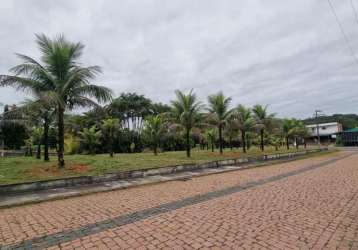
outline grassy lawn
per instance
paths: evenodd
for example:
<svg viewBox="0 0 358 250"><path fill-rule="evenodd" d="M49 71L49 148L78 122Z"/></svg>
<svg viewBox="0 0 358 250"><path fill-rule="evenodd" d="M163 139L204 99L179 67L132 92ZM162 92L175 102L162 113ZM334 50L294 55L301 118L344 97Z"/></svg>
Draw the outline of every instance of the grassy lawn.
<svg viewBox="0 0 358 250"><path fill-rule="evenodd" d="M63 170L58 170L57 166L56 157L52 157L50 162L45 163L41 160L37 160L32 157L16 157L0 158L0 185L50 179L84 175L97 175L112 172L159 167L182 164L193 163L201 163L216 160L262 155L261 151L257 148L252 147L247 154L243 154L240 150L225 150L224 154L220 155L217 151L212 153L211 151L193 149L191 158L187 158L184 151L170 152L160 153L157 157L151 153L117 154L111 159L108 154L93 155L66 155L66 168ZM265 148L265 154L275 153L274 148ZM283 147L279 152L288 152ZM291 149L290 152L296 151L295 149Z"/></svg>

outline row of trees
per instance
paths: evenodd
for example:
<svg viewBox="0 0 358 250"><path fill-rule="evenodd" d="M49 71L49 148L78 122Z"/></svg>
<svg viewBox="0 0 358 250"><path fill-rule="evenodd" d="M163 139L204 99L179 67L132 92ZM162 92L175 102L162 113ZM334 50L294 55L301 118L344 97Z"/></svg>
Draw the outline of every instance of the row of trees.
<svg viewBox="0 0 358 250"><path fill-rule="evenodd" d="M83 149L90 153L108 151L112 157L115 152L122 152L127 150L117 150L124 140L129 141L129 151L141 151L146 146L150 146L156 155L160 147L173 150L185 148L187 156L191 157L191 148L198 143L202 148L211 146L212 151L217 143L221 154L224 146L228 144L232 147L233 143L241 146L245 153L256 135L259 137L259 144L262 151L267 144L278 146L282 145L284 138L288 149L291 141L295 141L296 145L307 136L307 131L302 123L294 119L282 120L275 118L275 114L268 113L267 106L256 105L251 109L240 105L232 109L232 99L225 96L222 92L209 96L207 107L199 100L193 91L186 93L176 90L176 98L168 105L153 102L143 96L132 93L124 93L117 98L113 99L111 90L105 87L93 84L92 81L101 71L98 66L83 67L78 61L82 53L84 46L80 43L74 43L67 41L62 35L52 40L44 35L37 35L37 43L42 54L41 60L37 61L31 57L21 54L17 55L23 62L10 70L13 74L0 76L0 86L11 86L31 94L32 98L22 105L4 113L2 120L16 120L18 124L31 124L30 128L31 134L29 144L37 144L37 157L41 157L41 144L43 144L45 161L49 161L49 141L51 141L51 131L55 131L56 136L55 140L59 167L63 167L65 163L64 159L65 139L74 145L79 141ZM84 115L68 115L64 113L78 107L92 107L92 110ZM99 103L110 103L100 107Z"/></svg>

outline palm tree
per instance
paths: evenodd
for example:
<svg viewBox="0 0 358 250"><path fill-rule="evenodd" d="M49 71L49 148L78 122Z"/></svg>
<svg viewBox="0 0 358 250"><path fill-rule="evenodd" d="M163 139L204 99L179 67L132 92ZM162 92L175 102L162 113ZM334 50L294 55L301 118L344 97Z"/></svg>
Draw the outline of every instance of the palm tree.
<svg viewBox="0 0 358 250"><path fill-rule="evenodd" d="M282 130L285 137L287 150L290 149L290 139L292 131L292 127L293 129L295 126L295 119L284 119L282 125Z"/></svg>
<svg viewBox="0 0 358 250"><path fill-rule="evenodd" d="M94 155L95 153L96 146L100 144L100 139L102 135L101 131L99 129L97 132L97 127L95 126L90 127L92 128L84 128L82 132L79 132L79 135L80 133L82 143L88 148L90 154Z"/></svg>
<svg viewBox="0 0 358 250"><path fill-rule="evenodd" d="M150 143L153 148L154 154L157 155L157 149L159 145L161 139L165 133L166 132L163 120L162 120L161 116L157 115L155 116L151 116L147 117L145 121L144 126L143 134L145 139Z"/></svg>
<svg viewBox="0 0 358 250"><path fill-rule="evenodd" d="M29 56L18 54L23 63L11 69L14 74L13 76L1 76L0 79L1 86L12 86L22 90L28 90L32 92L43 92L56 103L55 107L57 115L58 135L58 159L59 167L64 167L65 163L64 158L64 111L79 107L93 106L98 105L90 98L93 98L100 102L105 102L111 99L111 91L105 87L91 84L91 82L101 71L98 66L83 67L78 61L82 54L84 46L80 43L73 43L68 41L61 35L54 39L51 39L43 35L36 35L36 41L42 54L41 58L41 62L39 62Z"/></svg>
<svg viewBox="0 0 358 250"><path fill-rule="evenodd" d="M226 137L227 138L228 138L229 143L231 150L233 150L233 146L232 142L234 138L238 137L239 133L239 128L238 130L237 126L233 120L232 120L230 116L225 127L225 129L224 133Z"/></svg>
<svg viewBox="0 0 358 250"><path fill-rule="evenodd" d="M219 139L219 144L220 154L224 153L223 152L223 129L225 125L233 110L230 107L231 98L226 98L223 94L222 92L217 93L217 94L209 96L208 99L210 116L209 119L218 127Z"/></svg>
<svg viewBox="0 0 358 250"><path fill-rule="evenodd" d="M260 147L263 152L264 150L264 136L265 130L269 129L272 125L275 114L268 114L267 110L268 106L256 105L255 105L252 110L254 115L254 118L256 123L256 127L258 128L260 135Z"/></svg>
<svg viewBox="0 0 358 250"><path fill-rule="evenodd" d="M172 107L172 114L177 123L182 126L185 130L186 146L186 151L187 157L190 157L191 150L190 141L190 135L192 128L196 126L200 123L202 116L200 112L203 108L202 104L198 101L196 96L192 90L187 94L185 94L178 90L174 93L176 94L176 100L171 101Z"/></svg>
<svg viewBox="0 0 358 250"><path fill-rule="evenodd" d="M114 153L114 141L116 133L118 130L120 126L120 124L119 119L112 118L108 118L108 119L102 121L102 126L103 134L106 136L109 148L110 157L113 157Z"/></svg>
<svg viewBox="0 0 358 250"><path fill-rule="evenodd" d="M303 139L303 140L307 137L308 133L308 131L306 127L303 122L295 119L292 119L292 126L290 130L289 131L289 135L291 135L294 139L297 150L299 146L299 138Z"/></svg>
<svg viewBox="0 0 358 250"><path fill-rule="evenodd" d="M51 98L49 98L41 92L37 92L34 100L30 99L25 101L22 106L18 107L13 111L10 112L16 117L16 120L20 119L20 121L26 120L26 121L31 123L36 126L42 126L43 136L42 140L44 147L44 161L49 161L49 136L50 120L53 114L53 108L51 108Z"/></svg>
<svg viewBox="0 0 358 250"><path fill-rule="evenodd" d="M32 141L33 143L37 145L37 150L36 157L37 159L41 159L41 146L44 132L42 127L36 127L32 129L32 135L31 133Z"/></svg>
<svg viewBox="0 0 358 250"><path fill-rule="evenodd" d="M243 106L244 105L239 105L233 115L233 118L237 125L241 133L242 141L243 152L246 153L246 133L250 131L254 128L255 122L252 116L251 111L250 109Z"/></svg>
<svg viewBox="0 0 358 250"><path fill-rule="evenodd" d="M215 129L211 128L211 129L206 130L205 135L207 143L211 145L211 149L213 153L214 152L214 148L217 135L217 131Z"/></svg>

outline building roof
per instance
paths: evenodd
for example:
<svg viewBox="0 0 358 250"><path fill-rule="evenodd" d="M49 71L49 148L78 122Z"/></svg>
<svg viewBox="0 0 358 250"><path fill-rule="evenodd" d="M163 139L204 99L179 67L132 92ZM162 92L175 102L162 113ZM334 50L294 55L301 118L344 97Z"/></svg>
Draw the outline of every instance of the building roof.
<svg viewBox="0 0 358 250"><path fill-rule="evenodd" d="M336 122L332 122L328 123L319 123L318 125L321 126L328 126L337 125L340 123ZM317 125L318 124L309 124L311 125L306 125L306 127L316 127Z"/></svg>
<svg viewBox="0 0 358 250"><path fill-rule="evenodd" d="M357 127L355 128L349 129L342 132L358 132L358 128Z"/></svg>

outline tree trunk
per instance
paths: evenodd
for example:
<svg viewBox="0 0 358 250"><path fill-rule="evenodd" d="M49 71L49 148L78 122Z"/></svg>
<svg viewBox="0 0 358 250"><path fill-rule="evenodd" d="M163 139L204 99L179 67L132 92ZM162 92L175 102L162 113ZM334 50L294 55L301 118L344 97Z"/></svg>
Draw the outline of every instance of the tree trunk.
<svg viewBox="0 0 358 250"><path fill-rule="evenodd" d="M154 145L154 155L157 155L157 145Z"/></svg>
<svg viewBox="0 0 358 250"><path fill-rule="evenodd" d="M296 149L300 148L299 147L298 140L299 139L295 138L296 145Z"/></svg>
<svg viewBox="0 0 358 250"><path fill-rule="evenodd" d="M244 131L241 131L242 135L242 143L243 153L246 153L246 136L244 135L246 135Z"/></svg>
<svg viewBox="0 0 358 250"><path fill-rule="evenodd" d="M260 130L261 144L261 151L264 151L264 130L262 129Z"/></svg>
<svg viewBox="0 0 358 250"><path fill-rule="evenodd" d="M43 141L44 145L44 161L49 161L49 144L48 140L49 126L48 116L46 115L44 118L44 125L43 123L44 129L44 143Z"/></svg>
<svg viewBox="0 0 358 250"><path fill-rule="evenodd" d="M220 154L223 154L223 145L222 130L222 124L220 124L218 128L219 130L219 140Z"/></svg>
<svg viewBox="0 0 358 250"><path fill-rule="evenodd" d="M41 159L41 144L39 141L37 145L36 159Z"/></svg>
<svg viewBox="0 0 358 250"><path fill-rule="evenodd" d="M113 134L114 133L110 132L109 145L110 157L113 158L114 154L114 149L113 151L114 146L113 143L114 145L113 140Z"/></svg>
<svg viewBox="0 0 358 250"><path fill-rule="evenodd" d="M287 135L286 140L286 144L287 150L291 149L289 147L289 139Z"/></svg>
<svg viewBox="0 0 358 250"><path fill-rule="evenodd" d="M186 129L186 153L187 157L190 157L191 156L190 147L190 129Z"/></svg>
<svg viewBox="0 0 358 250"><path fill-rule="evenodd" d="M64 168L65 164L64 157L64 109L61 107L59 107L58 110L58 164L59 168Z"/></svg>
<svg viewBox="0 0 358 250"><path fill-rule="evenodd" d="M214 152L214 141L212 141L211 144L212 152Z"/></svg>
<svg viewBox="0 0 358 250"><path fill-rule="evenodd" d="M230 136L229 140L231 152L233 149L232 138Z"/></svg>
<svg viewBox="0 0 358 250"><path fill-rule="evenodd" d="M275 150L278 151L278 147L279 146L275 145Z"/></svg>
<svg viewBox="0 0 358 250"><path fill-rule="evenodd" d="M207 150L209 150L209 143L206 143Z"/></svg>

